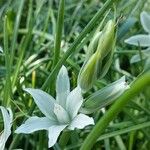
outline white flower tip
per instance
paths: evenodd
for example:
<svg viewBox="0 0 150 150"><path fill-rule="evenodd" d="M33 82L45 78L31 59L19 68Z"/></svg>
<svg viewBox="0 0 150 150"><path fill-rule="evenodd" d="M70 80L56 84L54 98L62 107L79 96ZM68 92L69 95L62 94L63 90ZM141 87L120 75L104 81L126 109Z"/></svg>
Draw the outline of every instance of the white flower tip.
<svg viewBox="0 0 150 150"><path fill-rule="evenodd" d="M142 11L140 15L141 21L143 18L144 17L150 16L149 13L145 12L147 11Z"/></svg>
<svg viewBox="0 0 150 150"><path fill-rule="evenodd" d="M19 134L20 132L18 129L18 127L14 132L14 133Z"/></svg>
<svg viewBox="0 0 150 150"><path fill-rule="evenodd" d="M125 80L125 76L124 76L120 78L120 81L125 89L125 90L130 88L130 87L126 81Z"/></svg>
<svg viewBox="0 0 150 150"><path fill-rule="evenodd" d="M24 91L28 93L31 93L29 92L33 89L31 88L23 88Z"/></svg>
<svg viewBox="0 0 150 150"><path fill-rule="evenodd" d="M95 125L94 120L91 116L91 123L89 124L94 125Z"/></svg>
<svg viewBox="0 0 150 150"><path fill-rule="evenodd" d="M125 84L125 88L126 90L130 88L130 84L129 86L127 82L123 83Z"/></svg>
<svg viewBox="0 0 150 150"><path fill-rule="evenodd" d="M140 14L141 25L142 23L143 29L146 31L144 32L150 33L150 14L144 11Z"/></svg>
<svg viewBox="0 0 150 150"><path fill-rule="evenodd" d="M125 90L129 89L130 87L126 81L125 82L125 77L124 75L121 79L125 88Z"/></svg>
<svg viewBox="0 0 150 150"><path fill-rule="evenodd" d="M53 147L56 143L57 142L53 142L51 139L51 142L48 142L48 148L49 148Z"/></svg>
<svg viewBox="0 0 150 150"><path fill-rule="evenodd" d="M0 47L0 52L3 53L3 50L1 46Z"/></svg>
<svg viewBox="0 0 150 150"><path fill-rule="evenodd" d="M121 77L120 80L120 81L125 82L125 75Z"/></svg>
<svg viewBox="0 0 150 150"><path fill-rule="evenodd" d="M24 127L24 124L20 126L13 132L17 134L24 133L26 132L23 132L22 127L23 125Z"/></svg>
<svg viewBox="0 0 150 150"><path fill-rule="evenodd" d="M59 72L60 73L63 75L65 75L67 73L67 69L63 64Z"/></svg>
<svg viewBox="0 0 150 150"><path fill-rule="evenodd" d="M34 93L45 92L40 89L27 88L23 88L24 91L32 95Z"/></svg>
<svg viewBox="0 0 150 150"><path fill-rule="evenodd" d="M78 84L76 88L77 88L77 89L81 94L82 90L79 84Z"/></svg>
<svg viewBox="0 0 150 150"><path fill-rule="evenodd" d="M124 40L124 42L128 44L130 44L129 39L130 38Z"/></svg>
<svg viewBox="0 0 150 150"><path fill-rule="evenodd" d="M144 11L142 11L140 15L141 16L145 15L146 14L148 13Z"/></svg>

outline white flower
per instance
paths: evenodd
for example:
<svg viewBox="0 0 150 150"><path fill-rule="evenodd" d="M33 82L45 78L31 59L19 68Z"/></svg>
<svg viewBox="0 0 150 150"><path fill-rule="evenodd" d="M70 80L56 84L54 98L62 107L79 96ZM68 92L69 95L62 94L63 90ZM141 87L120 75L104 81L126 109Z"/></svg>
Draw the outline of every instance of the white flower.
<svg viewBox="0 0 150 150"><path fill-rule="evenodd" d="M141 61L141 56L142 54L142 59L145 60L148 58L149 58L150 54L149 56L150 50L150 16L147 12L143 11L140 15L141 25L142 23L143 29L149 34L140 34L132 36L124 41L126 42L124 43L127 43L131 45L139 46L144 47L148 47L148 48L141 51L141 54L139 54L135 55L131 58L130 63L135 63Z"/></svg>
<svg viewBox="0 0 150 150"><path fill-rule="evenodd" d="M12 112L10 108L9 107L7 112L7 108L6 110L3 106L0 106L1 111L3 116L4 124L4 129L0 135L0 150L4 150L5 144L7 140L11 133L11 129L12 123L11 125L13 117ZM9 114L8 112L9 110Z"/></svg>
<svg viewBox="0 0 150 150"><path fill-rule="evenodd" d="M56 86L56 91L57 97L56 95L56 100L51 96L43 91L38 89L34 89L28 88L24 90L26 91L32 95L36 104L44 115L46 116L44 117L36 117L38 116L31 117L14 132L19 133L27 133L25 134L31 133L35 131L42 130L47 130L48 132L49 141L48 143L49 147L51 147L56 143L57 139L61 132L63 130L66 128L72 130L76 128L81 129L88 125L92 124L93 126L94 122L93 118L91 118L83 114L78 114L78 112L83 102L83 99L81 94L81 90L79 86L70 92L70 84L67 70L65 66L62 66L57 77Z"/></svg>
<svg viewBox="0 0 150 150"><path fill-rule="evenodd" d="M142 25L145 31L146 32L149 34L139 34L131 37L125 40L125 44L126 43L137 46L146 47L150 47L150 16L147 12L143 11L140 16L141 22Z"/></svg>

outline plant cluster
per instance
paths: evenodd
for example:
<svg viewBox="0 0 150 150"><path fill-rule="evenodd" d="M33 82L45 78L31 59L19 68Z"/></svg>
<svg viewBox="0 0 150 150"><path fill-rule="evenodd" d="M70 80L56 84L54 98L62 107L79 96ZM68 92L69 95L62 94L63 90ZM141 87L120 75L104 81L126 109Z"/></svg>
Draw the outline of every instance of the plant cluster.
<svg viewBox="0 0 150 150"><path fill-rule="evenodd" d="M9 149L7 150L20 149L26 150L31 149L44 150L49 149L59 150L63 149L67 150L114 149L127 150L125 149L150 150L150 62L150 15L149 0L133 0L129 1L123 0L85 0L81 1L75 0L2 0L0 3L0 100L0 150Z"/></svg>

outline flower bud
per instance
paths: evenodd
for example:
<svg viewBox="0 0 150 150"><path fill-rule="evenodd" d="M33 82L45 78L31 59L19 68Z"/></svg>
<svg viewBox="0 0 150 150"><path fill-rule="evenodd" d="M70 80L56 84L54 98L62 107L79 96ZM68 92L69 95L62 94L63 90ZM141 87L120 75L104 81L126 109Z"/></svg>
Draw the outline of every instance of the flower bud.
<svg viewBox="0 0 150 150"><path fill-rule="evenodd" d="M79 80L79 84L83 92L84 92L91 87L92 87L94 81L96 80L97 76L97 71L98 61L96 53L94 53L89 59L88 61L82 69L82 74L80 74Z"/></svg>
<svg viewBox="0 0 150 150"><path fill-rule="evenodd" d="M86 59L80 71L78 79L78 83L80 86L83 92L85 92L89 90L93 85L93 84L97 79L102 78L107 74L105 73L107 73L112 61L113 53L115 42L115 26L114 21L110 20L106 25L102 31L100 32L95 33L94 37L93 38L88 47Z"/></svg>
<svg viewBox="0 0 150 150"><path fill-rule="evenodd" d="M94 93L88 98L87 99L84 104L84 110L88 111L89 112L91 111L92 112L96 110L106 106L111 103L120 96L123 92L129 88L129 86L125 81L125 76L123 76L123 77L116 81L103 88L99 90Z"/></svg>

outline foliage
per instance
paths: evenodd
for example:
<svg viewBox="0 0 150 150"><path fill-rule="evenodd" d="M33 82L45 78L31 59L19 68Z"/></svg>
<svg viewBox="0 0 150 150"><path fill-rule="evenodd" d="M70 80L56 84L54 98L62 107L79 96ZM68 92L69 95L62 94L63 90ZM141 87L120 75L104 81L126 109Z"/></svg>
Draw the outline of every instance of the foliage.
<svg viewBox="0 0 150 150"><path fill-rule="evenodd" d="M0 113L0 140L2 139L6 149L11 150L17 148L26 149L47 149L48 138L47 137L47 132L43 131L35 132L31 134L16 134L17 130L31 121L36 123L31 132L36 131L35 127L41 123L41 118L47 119L52 116L56 117L54 121L63 126L60 130L53 130L51 138L56 137L58 138L49 140L49 146L55 144L51 149L59 150L60 149L79 149L83 150L94 149L118 149L123 150L127 149L146 150L150 150L150 100L150 77L149 30L150 0L132 0L128 1L124 0L50 0L1 0L0 3L0 102L0 107L2 111L2 116ZM69 126L75 118L82 114L81 120L76 122L76 125L79 129L68 130ZM64 127L62 121L66 120L67 116L73 114L73 108L78 104L80 104L74 116L70 119ZM68 108L65 105L69 93L72 93L76 88L78 93L73 94L70 99ZM106 28L111 19L113 22L113 26ZM6 125L11 132L9 139L10 131L6 134ZM23 90L24 89L32 95L33 99ZM52 100L55 108L50 108ZM6 108L11 108L9 115ZM84 125L95 124L88 126L83 129ZM13 113L13 120L12 122L11 109ZM45 107L41 109L41 102ZM59 133L63 130L62 134L59 137ZM89 123L84 120L85 116ZM7 138L2 138L5 134ZM37 119L39 123L34 122ZM43 126L39 129L45 129ZM67 68L62 67L63 65Z"/></svg>

